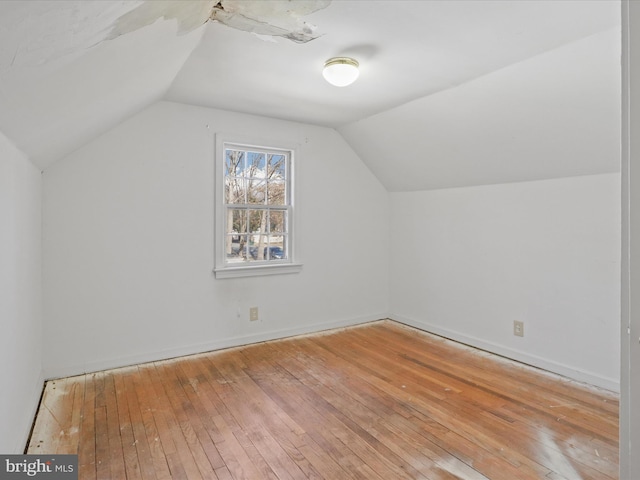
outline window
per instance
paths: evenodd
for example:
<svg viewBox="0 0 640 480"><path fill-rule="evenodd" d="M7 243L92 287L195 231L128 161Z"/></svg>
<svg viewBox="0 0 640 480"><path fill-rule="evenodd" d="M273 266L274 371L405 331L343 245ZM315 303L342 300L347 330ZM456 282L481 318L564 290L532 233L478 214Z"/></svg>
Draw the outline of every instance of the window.
<svg viewBox="0 0 640 480"><path fill-rule="evenodd" d="M300 270L300 265L294 262L293 166L295 149L274 147L230 140L219 136L216 143L216 217L216 278L259 275L279 273L292 273Z"/></svg>

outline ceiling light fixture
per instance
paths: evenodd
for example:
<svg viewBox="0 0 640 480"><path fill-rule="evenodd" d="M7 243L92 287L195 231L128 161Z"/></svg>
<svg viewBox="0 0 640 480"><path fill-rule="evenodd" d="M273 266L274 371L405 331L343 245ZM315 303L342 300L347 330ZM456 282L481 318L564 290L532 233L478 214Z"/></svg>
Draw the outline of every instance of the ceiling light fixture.
<svg viewBox="0 0 640 480"><path fill-rule="evenodd" d="M357 79L359 75L359 64L355 59L347 57L334 57L326 61L323 72L324 78L330 83L335 86L341 87L349 85Z"/></svg>

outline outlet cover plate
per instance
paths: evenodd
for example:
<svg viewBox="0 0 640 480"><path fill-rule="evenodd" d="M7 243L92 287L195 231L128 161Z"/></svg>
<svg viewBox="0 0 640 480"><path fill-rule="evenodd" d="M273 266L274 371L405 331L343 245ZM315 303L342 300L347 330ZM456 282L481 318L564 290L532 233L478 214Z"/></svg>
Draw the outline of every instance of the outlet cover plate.
<svg viewBox="0 0 640 480"><path fill-rule="evenodd" d="M513 328L513 334L516 336L523 337L524 335L524 322L520 321L514 321Z"/></svg>

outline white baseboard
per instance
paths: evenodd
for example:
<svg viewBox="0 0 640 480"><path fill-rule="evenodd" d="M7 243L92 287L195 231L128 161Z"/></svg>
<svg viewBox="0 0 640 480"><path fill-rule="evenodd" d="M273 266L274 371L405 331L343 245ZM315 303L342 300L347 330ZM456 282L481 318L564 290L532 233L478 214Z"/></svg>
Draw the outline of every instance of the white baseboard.
<svg viewBox="0 0 640 480"><path fill-rule="evenodd" d="M44 378L50 379L70 376L139 364L245 345L295 336L358 325L387 318L400 323L483 350L581 382L616 392L620 391L620 379L607 378L596 374L484 340L401 315L382 313L315 324L232 337L214 341L149 352L122 357L88 362L84 364L46 369Z"/></svg>
<svg viewBox="0 0 640 480"><path fill-rule="evenodd" d="M87 362L83 364L60 367L50 367L45 373L47 379L60 378L139 364L206 352L295 336L358 325L387 318L387 313L376 314L337 320L292 328L288 328L247 335L237 336L199 344L195 344L115 358Z"/></svg>
<svg viewBox="0 0 640 480"><path fill-rule="evenodd" d="M441 327L400 315L390 314L388 319L449 339L492 353L544 370L584 383L619 393L620 389L620 379L607 378L594 373L560 363L503 346Z"/></svg>

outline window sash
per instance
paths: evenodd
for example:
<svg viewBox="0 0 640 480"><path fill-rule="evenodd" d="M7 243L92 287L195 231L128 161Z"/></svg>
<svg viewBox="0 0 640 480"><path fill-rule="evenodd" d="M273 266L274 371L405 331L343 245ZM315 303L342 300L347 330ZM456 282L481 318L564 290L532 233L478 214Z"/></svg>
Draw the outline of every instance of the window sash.
<svg viewBox="0 0 640 480"><path fill-rule="evenodd" d="M251 204L226 204L225 208L227 223L227 227L225 231L225 264L236 266L243 264L267 263L288 263L290 259L289 246L290 242L289 221L291 214L291 208L287 206L263 206ZM278 221L279 213L282 218ZM233 226L230 230L229 225Z"/></svg>

